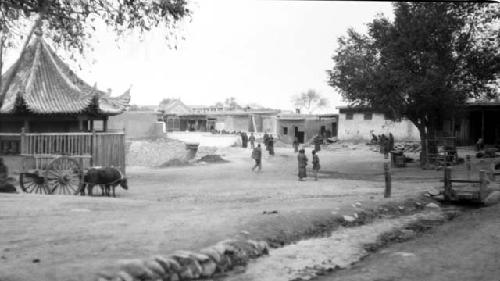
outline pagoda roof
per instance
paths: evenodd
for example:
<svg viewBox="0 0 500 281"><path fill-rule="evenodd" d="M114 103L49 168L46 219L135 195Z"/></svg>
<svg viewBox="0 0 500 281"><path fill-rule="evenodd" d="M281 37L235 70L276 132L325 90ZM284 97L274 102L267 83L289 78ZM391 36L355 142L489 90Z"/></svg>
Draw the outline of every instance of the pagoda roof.
<svg viewBox="0 0 500 281"><path fill-rule="evenodd" d="M0 113L4 114L26 112L37 114L81 114L85 113L105 115L117 115L126 110L130 101L130 90L117 97L111 97L106 93L91 86L77 76L61 59L44 40L41 35L34 35L28 45L22 52L20 57L5 73L2 77L2 86L0 90Z"/></svg>

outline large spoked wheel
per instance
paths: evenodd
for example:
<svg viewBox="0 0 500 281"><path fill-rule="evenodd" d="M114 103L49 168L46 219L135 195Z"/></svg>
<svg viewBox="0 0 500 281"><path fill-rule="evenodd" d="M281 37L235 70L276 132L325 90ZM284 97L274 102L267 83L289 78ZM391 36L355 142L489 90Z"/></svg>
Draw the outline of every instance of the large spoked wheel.
<svg viewBox="0 0 500 281"><path fill-rule="evenodd" d="M45 181L51 194L70 195L74 195L79 194L80 188L82 183L81 180L82 170L79 163L74 159L70 157L66 156L61 156L53 160L47 165L45 173Z"/></svg>
<svg viewBox="0 0 500 281"><path fill-rule="evenodd" d="M43 194L49 194L50 192L49 188L48 187L45 183L45 178L41 176L40 176L36 173L21 173L20 176L20 186L22 190L26 193Z"/></svg>

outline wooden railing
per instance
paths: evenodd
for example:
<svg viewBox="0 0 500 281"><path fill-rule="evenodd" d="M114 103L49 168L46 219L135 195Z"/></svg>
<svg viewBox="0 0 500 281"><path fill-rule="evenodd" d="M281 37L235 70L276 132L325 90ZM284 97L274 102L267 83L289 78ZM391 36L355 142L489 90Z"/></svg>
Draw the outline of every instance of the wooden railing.
<svg viewBox="0 0 500 281"><path fill-rule="evenodd" d="M18 153L25 156L58 155L82 156L91 160L85 165L100 166L111 166L120 167L123 173L125 170L125 136L124 132L106 132L84 133L32 133L10 134L0 134L0 140L5 139L5 141L16 141L18 146Z"/></svg>

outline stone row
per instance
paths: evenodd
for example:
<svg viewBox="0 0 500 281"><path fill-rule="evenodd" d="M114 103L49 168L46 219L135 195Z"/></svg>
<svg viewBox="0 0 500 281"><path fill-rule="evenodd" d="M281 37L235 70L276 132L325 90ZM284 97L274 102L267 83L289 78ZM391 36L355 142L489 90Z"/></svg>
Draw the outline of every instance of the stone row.
<svg viewBox="0 0 500 281"><path fill-rule="evenodd" d="M178 281L202 279L212 277L217 274L230 270L235 266L246 265L249 259L253 259L269 253L269 246L267 242L250 240L240 240L233 239L222 241L212 246L203 249L198 252L182 251L178 251L168 256L156 255L146 259L133 259L119 260L112 270L108 270L97 273L95 280L100 281Z"/></svg>

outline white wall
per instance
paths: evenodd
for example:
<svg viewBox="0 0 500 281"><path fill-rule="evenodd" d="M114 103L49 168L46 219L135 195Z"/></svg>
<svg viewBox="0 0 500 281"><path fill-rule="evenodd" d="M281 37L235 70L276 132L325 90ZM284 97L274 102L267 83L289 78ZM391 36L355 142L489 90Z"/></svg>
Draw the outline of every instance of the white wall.
<svg viewBox="0 0 500 281"><path fill-rule="evenodd" d="M364 113L353 113L353 120L346 120L346 113L339 113L338 134L339 139L348 141L355 140L370 140L372 136L372 132L377 135L384 133L385 134L392 133L396 141L407 140L411 140L415 141L419 140L419 134L418 130L411 121L403 119L402 121L396 122L384 119L384 114L380 114L374 113L372 119L373 120L364 120Z"/></svg>

